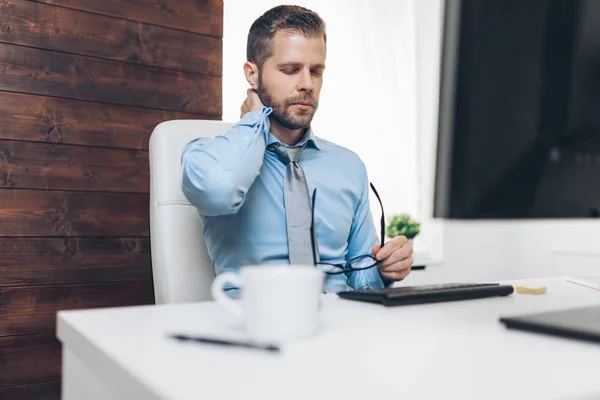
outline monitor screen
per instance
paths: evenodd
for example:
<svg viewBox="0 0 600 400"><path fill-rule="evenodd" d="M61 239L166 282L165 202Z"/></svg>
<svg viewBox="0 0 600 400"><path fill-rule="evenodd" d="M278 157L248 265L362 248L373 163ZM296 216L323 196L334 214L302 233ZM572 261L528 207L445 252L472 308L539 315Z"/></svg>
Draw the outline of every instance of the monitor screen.
<svg viewBox="0 0 600 400"><path fill-rule="evenodd" d="M587 218L600 216L600 0L446 0L442 54L434 216L441 218L466 219L533 218Z"/></svg>

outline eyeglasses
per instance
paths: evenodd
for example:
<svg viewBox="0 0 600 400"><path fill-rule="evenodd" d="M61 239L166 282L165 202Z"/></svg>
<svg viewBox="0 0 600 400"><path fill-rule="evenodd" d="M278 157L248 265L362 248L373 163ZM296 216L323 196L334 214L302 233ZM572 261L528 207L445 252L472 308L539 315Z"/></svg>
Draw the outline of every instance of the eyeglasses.
<svg viewBox="0 0 600 400"><path fill-rule="evenodd" d="M368 254L357 256L348 261L346 265L342 264L325 263L323 262L317 261L317 245L314 220L315 212L316 195L317 189L315 188L312 195L311 233L311 238L313 261L314 265L320 267L327 275L347 274L356 271L369 269L377 265L379 262L372 254ZM377 198L381 209L380 232L380 246L384 247L385 229L385 220L383 206L379 195L373 184L369 183L371 188ZM362 265L366 262L368 265Z"/></svg>

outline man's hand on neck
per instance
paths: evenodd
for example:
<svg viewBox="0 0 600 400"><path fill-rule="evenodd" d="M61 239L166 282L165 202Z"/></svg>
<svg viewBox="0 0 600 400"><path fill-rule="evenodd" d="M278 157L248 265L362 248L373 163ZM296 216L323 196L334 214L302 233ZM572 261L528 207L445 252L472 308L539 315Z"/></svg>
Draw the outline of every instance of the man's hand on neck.
<svg viewBox="0 0 600 400"><path fill-rule="evenodd" d="M278 123L271 117L269 117L270 121L270 130L273 135L280 141L285 144L290 145L294 145L298 143L304 136L307 130L307 128L300 129L296 130L291 130L286 128L282 126Z"/></svg>

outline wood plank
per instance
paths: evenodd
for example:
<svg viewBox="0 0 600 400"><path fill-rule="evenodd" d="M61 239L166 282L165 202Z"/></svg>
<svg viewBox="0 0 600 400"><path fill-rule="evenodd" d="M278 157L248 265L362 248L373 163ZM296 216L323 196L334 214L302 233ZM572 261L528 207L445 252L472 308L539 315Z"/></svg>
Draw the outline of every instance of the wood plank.
<svg viewBox="0 0 600 400"><path fill-rule="evenodd" d="M0 286L35 285L41 284L50 285L75 283L148 280L152 279L149 238L114 238L0 238Z"/></svg>
<svg viewBox="0 0 600 400"><path fill-rule="evenodd" d="M167 120L182 119L219 119L218 117L165 111L161 111L125 106L119 106L41 96L4 92L0 92L0 138L56 143L138 149L147 150L151 133L158 124Z"/></svg>
<svg viewBox="0 0 600 400"><path fill-rule="evenodd" d="M214 36L221 38L223 34L223 0L130 0L126 1L118 0L35 0L38 1L91 12L137 21Z"/></svg>
<svg viewBox="0 0 600 400"><path fill-rule="evenodd" d="M51 381L39 382L10 386L0 387L0 400L60 400L61 394L61 380L53 380Z"/></svg>
<svg viewBox="0 0 600 400"><path fill-rule="evenodd" d="M62 310L87 309L105 307L114 307L153 304L154 300L152 281L138 281L136 282L118 282L47 286L0 287L0 336L19 335L37 333L56 332L56 312Z"/></svg>
<svg viewBox="0 0 600 400"><path fill-rule="evenodd" d="M126 194L83 192L70 192L35 190L0 189L0 236L149 236L149 194Z"/></svg>
<svg viewBox="0 0 600 400"><path fill-rule="evenodd" d="M214 115L222 115L221 79L185 72L181 72L61 53L7 44L0 44L0 90L14 92L47 95L51 96L109 103Z"/></svg>
<svg viewBox="0 0 600 400"><path fill-rule="evenodd" d="M155 66L200 73L222 77L222 40L218 38L184 32L75 10L22 0L0 1L0 42L23 45L139 64Z"/></svg>
<svg viewBox="0 0 600 400"><path fill-rule="evenodd" d="M36 143L5 140L0 140L0 187L7 188L45 189L143 193L149 193L149 163L147 151L115 149L75 146L58 144Z"/></svg>
<svg viewBox="0 0 600 400"><path fill-rule="evenodd" d="M27 335L0 337L0 381L0 386L12 385L40 381L46 381L60 378L61 368L61 344L55 337L55 333L49 334Z"/></svg>

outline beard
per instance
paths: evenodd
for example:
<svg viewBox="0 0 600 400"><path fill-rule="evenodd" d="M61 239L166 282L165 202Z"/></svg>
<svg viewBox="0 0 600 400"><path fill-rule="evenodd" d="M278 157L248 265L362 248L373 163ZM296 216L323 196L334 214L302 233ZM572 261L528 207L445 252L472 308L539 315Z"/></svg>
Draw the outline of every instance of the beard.
<svg viewBox="0 0 600 400"><path fill-rule="evenodd" d="M273 109L270 116L280 125L286 129L295 130L308 128L311 123L318 106L318 102L312 96L310 92L306 92L297 96L291 97L286 99L280 103L274 103L273 99L271 94L262 81L261 76L259 77L257 93L261 101L264 105ZM292 105L299 102L309 102L313 105L308 109L298 109Z"/></svg>

